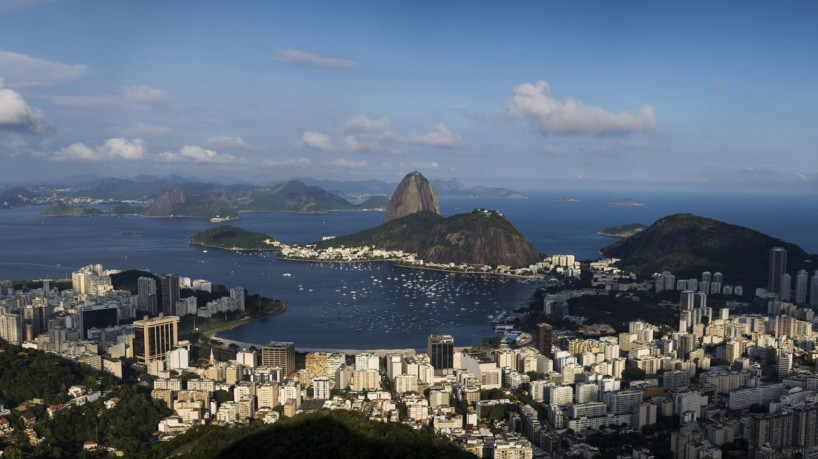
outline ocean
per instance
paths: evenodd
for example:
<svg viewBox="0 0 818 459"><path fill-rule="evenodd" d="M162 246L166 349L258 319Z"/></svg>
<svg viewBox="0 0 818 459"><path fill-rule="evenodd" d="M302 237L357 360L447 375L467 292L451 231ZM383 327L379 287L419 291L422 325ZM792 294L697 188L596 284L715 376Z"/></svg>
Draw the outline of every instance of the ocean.
<svg viewBox="0 0 818 459"><path fill-rule="evenodd" d="M258 343L274 340L294 341L297 348L367 349L372 348L423 348L429 333L452 333L458 346L478 344L484 336L491 336L490 317L517 307L536 289L538 284L507 278L425 271L379 263L351 265L282 261L269 254L241 254L187 245L188 237L214 225L198 219L150 219L138 217L39 218L40 206L0 210L0 279L65 278L75 269L94 262L116 269L146 268L160 274L173 272L196 279L201 278L287 301L290 307L287 313L219 334L228 339ZM615 241L596 232L625 222L647 224L673 213L693 213L749 227L801 246L810 253L818 253L818 200L813 196L640 192L614 193L573 193L581 202L553 201L557 193L543 193L524 200L441 198L443 215L480 208L500 209L538 251L549 254L569 253L581 259L597 258L599 249ZM325 236L346 234L377 225L383 220L382 212L351 212L312 215L280 213L252 213L231 224L253 231L263 231L286 243L307 243ZM637 199L646 205L637 207L615 206L610 201L621 198Z"/></svg>

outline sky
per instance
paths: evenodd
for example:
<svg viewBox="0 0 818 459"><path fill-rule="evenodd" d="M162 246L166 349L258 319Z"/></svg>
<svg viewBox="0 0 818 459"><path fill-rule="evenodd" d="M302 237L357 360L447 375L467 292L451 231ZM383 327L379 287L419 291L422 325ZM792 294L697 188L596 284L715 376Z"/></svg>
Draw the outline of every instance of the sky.
<svg viewBox="0 0 818 459"><path fill-rule="evenodd" d="M220 1L0 0L0 183L36 183L82 174L127 177L142 174L260 182L297 177L348 180L377 179L395 182L414 169L433 179L456 177L468 185L569 189L612 188L743 190L818 194L818 2L662 2L608 1L522 2L424 1L320 2Z"/></svg>

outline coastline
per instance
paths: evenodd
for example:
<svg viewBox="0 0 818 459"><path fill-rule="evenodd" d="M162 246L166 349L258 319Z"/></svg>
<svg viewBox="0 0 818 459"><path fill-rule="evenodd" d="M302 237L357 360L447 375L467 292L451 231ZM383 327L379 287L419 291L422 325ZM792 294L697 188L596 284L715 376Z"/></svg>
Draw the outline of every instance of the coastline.
<svg viewBox="0 0 818 459"><path fill-rule="evenodd" d="M225 339L217 337L219 332L230 330L256 321L274 317L287 312L289 305L286 303L282 302L282 307L279 309L268 314L261 316L247 317L242 319L221 324L201 333L202 337L209 341L213 339L216 339L220 341L226 341L240 343L239 341ZM254 344L252 343L244 343L247 344Z"/></svg>
<svg viewBox="0 0 818 459"><path fill-rule="evenodd" d="M222 250L234 252L276 252L280 251L280 248L246 248L234 247L230 248L213 245L204 243L200 243L188 241L188 245L195 246L204 247Z"/></svg>
<svg viewBox="0 0 818 459"><path fill-rule="evenodd" d="M402 263L398 260L392 259L382 259L360 260L351 261L347 260L324 260L297 258L291 258L278 256L278 260L330 264L332 263L345 264L376 263L381 262L391 262L396 266L414 269L435 271L458 274L470 274L494 276L504 276L530 280L545 279L545 275L522 275L507 273L476 271L464 271L460 270L407 264Z"/></svg>

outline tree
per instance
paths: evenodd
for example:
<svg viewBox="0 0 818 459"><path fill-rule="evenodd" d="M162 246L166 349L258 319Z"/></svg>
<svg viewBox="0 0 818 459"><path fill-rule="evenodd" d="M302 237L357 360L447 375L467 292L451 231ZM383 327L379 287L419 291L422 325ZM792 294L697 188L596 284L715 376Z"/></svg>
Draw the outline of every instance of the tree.
<svg viewBox="0 0 818 459"><path fill-rule="evenodd" d="M542 379L542 377L540 373L536 371L528 371L526 374L528 375L531 381L536 381Z"/></svg>
<svg viewBox="0 0 818 459"><path fill-rule="evenodd" d="M631 366L626 368L622 373L622 378L629 381L643 379L646 377L646 372L643 370L635 366Z"/></svg>

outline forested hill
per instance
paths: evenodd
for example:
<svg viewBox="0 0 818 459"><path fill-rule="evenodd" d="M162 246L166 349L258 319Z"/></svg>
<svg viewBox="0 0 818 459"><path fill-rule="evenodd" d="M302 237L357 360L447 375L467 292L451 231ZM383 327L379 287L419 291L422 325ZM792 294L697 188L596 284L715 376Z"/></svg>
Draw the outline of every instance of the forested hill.
<svg viewBox="0 0 818 459"><path fill-rule="evenodd" d="M794 273L801 269L815 270L815 259L798 246L748 228L690 214L678 214L662 218L643 231L630 237L620 240L600 251L606 256L621 258L620 267L647 277L655 272L670 271L679 276L699 278L703 271L722 272L726 283L741 283L751 288L766 286L769 261L769 251L774 247L784 247L788 253L788 272Z"/></svg>

